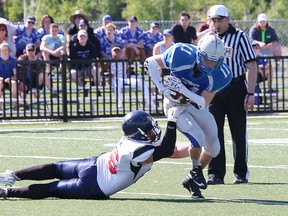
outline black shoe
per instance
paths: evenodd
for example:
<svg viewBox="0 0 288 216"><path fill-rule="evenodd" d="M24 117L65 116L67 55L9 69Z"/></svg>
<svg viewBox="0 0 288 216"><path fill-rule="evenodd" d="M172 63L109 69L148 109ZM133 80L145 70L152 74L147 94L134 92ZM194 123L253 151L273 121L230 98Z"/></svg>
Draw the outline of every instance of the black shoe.
<svg viewBox="0 0 288 216"><path fill-rule="evenodd" d="M87 89L85 89L84 92L84 97L88 97L89 90Z"/></svg>
<svg viewBox="0 0 288 216"><path fill-rule="evenodd" d="M187 189L191 195L192 198L197 199L203 199L204 197L201 193L200 189L198 187L195 183L190 177L189 174L183 181L182 183L183 187Z"/></svg>
<svg viewBox="0 0 288 216"><path fill-rule="evenodd" d="M190 170L190 173L191 177L198 187L202 189L206 189L207 188L207 184L202 171L201 165L197 166L194 166L192 170Z"/></svg>
<svg viewBox="0 0 288 216"><path fill-rule="evenodd" d="M221 179L213 175L209 175L207 182L208 185L215 185L224 184L224 181Z"/></svg>
<svg viewBox="0 0 288 216"><path fill-rule="evenodd" d="M241 178L237 176L234 180L233 183L236 184L247 184L248 182L248 180L244 178Z"/></svg>

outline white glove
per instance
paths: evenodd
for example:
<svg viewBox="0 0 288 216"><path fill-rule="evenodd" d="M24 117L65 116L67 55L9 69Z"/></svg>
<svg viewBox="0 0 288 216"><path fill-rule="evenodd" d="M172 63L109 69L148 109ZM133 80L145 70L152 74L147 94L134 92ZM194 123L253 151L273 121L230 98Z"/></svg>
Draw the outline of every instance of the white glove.
<svg viewBox="0 0 288 216"><path fill-rule="evenodd" d="M170 88L165 85L163 91L162 89L162 93L165 97L174 102L179 103L179 101L177 99L173 98L173 95L177 94L176 93L176 92L171 90Z"/></svg>
<svg viewBox="0 0 288 216"><path fill-rule="evenodd" d="M166 86L170 89L181 93L183 91L181 91L184 87L185 89L185 87L182 82L181 79L178 78L174 76L168 76L167 75L166 80L165 86Z"/></svg>
<svg viewBox="0 0 288 216"><path fill-rule="evenodd" d="M174 106L168 109L167 111L167 115L168 121L171 121L176 122L178 118L180 115L181 114L185 111L185 108L183 106L179 106L177 105L175 106Z"/></svg>

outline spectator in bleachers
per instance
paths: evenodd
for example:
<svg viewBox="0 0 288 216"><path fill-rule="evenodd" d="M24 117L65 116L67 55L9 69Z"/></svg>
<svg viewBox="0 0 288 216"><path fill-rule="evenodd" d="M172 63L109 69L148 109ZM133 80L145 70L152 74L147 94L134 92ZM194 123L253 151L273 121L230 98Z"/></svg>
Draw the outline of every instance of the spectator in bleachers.
<svg viewBox="0 0 288 216"><path fill-rule="evenodd" d="M209 16L209 11L208 9L206 16L207 14L206 19L206 21L200 24L197 30L197 35L199 41L204 35L208 34L213 31L213 25Z"/></svg>
<svg viewBox="0 0 288 216"><path fill-rule="evenodd" d="M81 30L85 30L87 32L88 36L88 40L95 46L96 50L96 57L99 58L100 58L101 52L101 45L99 39L94 35L93 28L92 29L89 25L89 22L87 20L81 19L79 22L79 31ZM71 37L71 42L73 43L77 40L77 33Z"/></svg>
<svg viewBox="0 0 288 216"><path fill-rule="evenodd" d="M18 57L17 74L17 79L19 80L18 89L20 92L21 97L25 98L27 93L33 89L41 89L45 86L50 90L51 96L52 97L58 97L58 94L53 92L53 91L50 80L47 73L45 73L45 63L36 54L36 47L34 43L28 43L25 49L24 54ZM26 103L26 109L29 109L29 105L28 107Z"/></svg>
<svg viewBox="0 0 288 216"><path fill-rule="evenodd" d="M259 58L261 59L257 59L258 70L257 73L257 83L255 87L255 93L260 93L262 92L260 88L259 83L263 82L267 80L268 84L268 91L267 89L266 93L274 93L278 92L278 91L272 88L273 73L273 69L270 65L269 60L267 59ZM253 41L252 44L255 54L256 57L265 57L265 55L261 54L260 51L260 45L255 41ZM254 97L255 104L259 104L260 102L258 103L255 99L259 99L259 98Z"/></svg>
<svg viewBox="0 0 288 216"><path fill-rule="evenodd" d="M112 54L111 50L113 46L120 46L122 49L124 45L122 39L116 32L116 26L112 23L110 23L105 26L105 32L106 32L104 37L101 41L101 57L105 58L110 59L112 58Z"/></svg>
<svg viewBox="0 0 288 216"><path fill-rule="evenodd" d="M102 26L99 27L94 30L94 32L95 36L100 40L101 44L103 42L101 41L106 35L105 27L107 24L112 22L113 20L111 16L109 15L104 15L102 18Z"/></svg>
<svg viewBox="0 0 288 216"><path fill-rule="evenodd" d="M153 55L161 54L166 50L172 46L172 45L176 43L172 42L174 41L174 36L173 38L172 30L170 29L165 29L163 32L163 41L156 43L153 49ZM168 75L170 74L170 70L168 69L162 68L164 69L159 68L161 76L162 75Z"/></svg>
<svg viewBox="0 0 288 216"><path fill-rule="evenodd" d="M149 90L145 82L140 75L136 77L132 77L128 78L127 73L127 62L123 62L119 61L121 62L112 62L111 65L111 70L112 80L111 84L114 88L118 103L118 108L120 108L123 106L123 102L121 92L123 92L125 87L125 85L127 85L134 89L135 88L139 87L143 93L144 95L146 109L150 106L155 107L155 103L152 101L150 104L149 97ZM119 46L114 46L111 50L112 54L112 58L117 60L122 59L124 54L121 47Z"/></svg>
<svg viewBox="0 0 288 216"><path fill-rule="evenodd" d="M24 51L27 44L32 43L34 43L36 48L39 48L40 46L40 36L37 31L34 27L35 26L36 18L32 16L28 16L26 20L24 25L18 25L18 29L16 31L15 35L16 53L16 57L18 57L23 54Z"/></svg>
<svg viewBox="0 0 288 216"><path fill-rule="evenodd" d="M88 17L81 12L80 10L76 10L75 13L70 16L70 21L72 25L73 26L70 26L67 30L67 42L70 43L71 39L72 36L76 34L79 30L79 24L80 20L82 20L83 19L88 21Z"/></svg>
<svg viewBox="0 0 288 216"><path fill-rule="evenodd" d="M260 53L269 56L280 56L282 55L281 46L277 35L275 31L269 24L267 15L263 13L262 13L258 15L256 23L251 27L249 32L249 36L252 40L257 42L260 46Z"/></svg>
<svg viewBox="0 0 288 216"><path fill-rule="evenodd" d="M16 62L14 63L7 63L11 61L15 61L17 60L9 55L10 51L9 45L7 42L3 42L0 46L0 54L1 52L0 61L0 98L2 98L2 91L5 87L5 89L10 89L11 91L11 95L12 99L16 99L17 97L17 84L16 79L17 81L16 74ZM17 104L17 101L13 101L13 109L15 109ZM2 108L2 103L0 103L0 111Z"/></svg>
<svg viewBox="0 0 288 216"><path fill-rule="evenodd" d="M85 84L85 79L88 78L90 79L92 77L94 84L98 85L100 80L100 76L97 72L95 64L80 62L75 63L73 60L94 60L97 58L96 55L96 51L95 47L88 39L88 33L84 30L80 30L77 34L77 38L78 40L70 45L70 50L71 70L71 78L73 82L74 82L79 86L84 86ZM84 96L87 96L88 92L84 90ZM100 96L100 92L98 92L99 97Z"/></svg>
<svg viewBox="0 0 288 216"><path fill-rule="evenodd" d="M53 22L54 24L54 20L50 15L46 14L44 14L40 22L40 26L41 26L37 31L39 35L41 41L41 39L42 39L44 35L50 34L50 26ZM59 28L58 34L64 35L64 32L60 29Z"/></svg>
<svg viewBox="0 0 288 216"><path fill-rule="evenodd" d="M154 22L150 24L150 28L148 31L144 31L142 35L140 35L139 42L139 44L144 45L144 46L146 57L152 56L153 52L153 48L156 43L159 42L163 40L163 36L159 31L159 24Z"/></svg>
<svg viewBox="0 0 288 216"><path fill-rule="evenodd" d="M42 39L40 47L44 61L56 60L60 60L61 55L65 54L66 52L66 43L65 36L60 34L57 33L59 33L59 29L58 24L54 23L50 25L50 34L45 35ZM47 63L47 71L50 72L51 72L50 63Z"/></svg>
<svg viewBox="0 0 288 216"><path fill-rule="evenodd" d="M190 15L186 11L182 11L180 14L179 24L176 24L172 29L173 34L175 43L179 43L179 42L192 44L197 45L198 41L195 27L191 26L190 25Z"/></svg>
<svg viewBox="0 0 288 216"><path fill-rule="evenodd" d="M12 24L5 19L0 17L0 44L4 43L2 42L7 42L9 45L10 51L10 55L11 57L15 57L16 55L16 49L13 37L16 31L17 27Z"/></svg>
<svg viewBox="0 0 288 216"><path fill-rule="evenodd" d="M119 34L124 42L125 50L126 57L129 59L141 58L145 58L146 56L145 51L143 45L139 44L139 40L140 36L143 32L143 30L137 26L137 24L138 20L136 16L133 16L129 18L128 22L128 26L124 27L120 29Z"/></svg>

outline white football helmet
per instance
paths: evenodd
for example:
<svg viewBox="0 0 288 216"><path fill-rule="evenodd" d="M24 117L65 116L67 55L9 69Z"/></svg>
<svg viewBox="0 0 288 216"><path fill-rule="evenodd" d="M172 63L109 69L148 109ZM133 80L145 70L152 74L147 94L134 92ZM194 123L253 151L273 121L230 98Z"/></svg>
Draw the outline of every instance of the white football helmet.
<svg viewBox="0 0 288 216"><path fill-rule="evenodd" d="M224 59L224 57L225 49L224 44L220 38L215 35L207 35L200 39L198 43L198 47L196 55L197 57L197 61L198 67L202 73L210 74L217 68L221 65ZM219 63L213 68L210 68L204 65L204 60L207 60L215 62Z"/></svg>

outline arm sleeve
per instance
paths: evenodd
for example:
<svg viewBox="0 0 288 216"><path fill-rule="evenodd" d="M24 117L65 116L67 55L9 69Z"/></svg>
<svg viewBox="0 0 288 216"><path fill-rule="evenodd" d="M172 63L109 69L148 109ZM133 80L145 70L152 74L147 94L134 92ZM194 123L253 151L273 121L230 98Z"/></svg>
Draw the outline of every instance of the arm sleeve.
<svg viewBox="0 0 288 216"><path fill-rule="evenodd" d="M160 159L168 157L172 155L173 154L176 142L176 123L168 120L167 127L164 137L160 146L155 147L155 150L153 154L153 160L156 161L160 160Z"/></svg>

